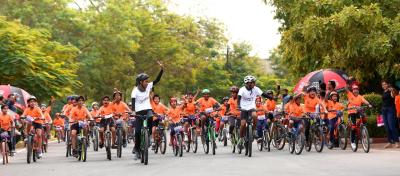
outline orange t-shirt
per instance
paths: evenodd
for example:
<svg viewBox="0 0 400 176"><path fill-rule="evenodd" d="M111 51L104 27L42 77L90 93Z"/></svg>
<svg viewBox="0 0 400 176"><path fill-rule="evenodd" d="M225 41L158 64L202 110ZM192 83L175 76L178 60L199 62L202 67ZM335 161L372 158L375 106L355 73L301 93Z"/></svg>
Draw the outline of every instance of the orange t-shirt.
<svg viewBox="0 0 400 176"><path fill-rule="evenodd" d="M265 103L265 107L267 111L274 111L276 107L276 101L274 100L267 99Z"/></svg>
<svg viewBox="0 0 400 176"><path fill-rule="evenodd" d="M348 108L357 107L363 106L361 105L366 102L366 101L363 96L360 95L356 96L355 97L353 93L348 91L347 93L348 99L349 105L348 103ZM357 113L357 111L355 110L349 110L348 113L351 114Z"/></svg>
<svg viewBox="0 0 400 176"><path fill-rule="evenodd" d="M203 112L208 108L212 108L213 106L214 105L218 103L214 98L210 97L209 96L208 100L205 100L203 97L197 100L197 101L200 105L200 111Z"/></svg>
<svg viewBox="0 0 400 176"><path fill-rule="evenodd" d="M114 111L112 106L110 103L107 107L104 106L100 107L98 116L99 115L102 116L113 114Z"/></svg>
<svg viewBox="0 0 400 176"><path fill-rule="evenodd" d="M196 111L196 107L195 102L190 102L192 103L187 102L186 105L185 109L185 113L188 115L195 115Z"/></svg>
<svg viewBox="0 0 400 176"><path fill-rule="evenodd" d="M2 130L9 131L11 130L11 126L13 121L13 119L10 115L1 113L0 116L0 125Z"/></svg>
<svg viewBox="0 0 400 176"><path fill-rule="evenodd" d="M50 115L46 110L43 114L45 118L44 123L50 123L52 120Z"/></svg>
<svg viewBox="0 0 400 176"><path fill-rule="evenodd" d="M96 118L97 115L98 117L99 110L94 110L94 109L90 112L92 117L95 118L95 122L98 123L100 123L101 119L102 118Z"/></svg>
<svg viewBox="0 0 400 176"><path fill-rule="evenodd" d="M86 120L88 115L87 113L88 111L86 107L80 107L82 108L76 107L74 107L71 111L71 116L72 122L82 121Z"/></svg>
<svg viewBox="0 0 400 176"><path fill-rule="evenodd" d="M227 111L227 107L224 105L222 105L221 107L221 111L220 109L219 113L222 118L223 115L224 117Z"/></svg>
<svg viewBox="0 0 400 176"><path fill-rule="evenodd" d="M344 105L338 102L334 102L330 100L327 103L327 109L328 111L332 111L333 109L333 111L342 110L344 109ZM328 119L332 119L336 117L337 113L338 112L328 112Z"/></svg>
<svg viewBox="0 0 400 176"><path fill-rule="evenodd" d="M289 117L293 117L298 118L302 117L304 112L303 108L299 105L298 105L295 103L290 103L289 108L290 110Z"/></svg>
<svg viewBox="0 0 400 176"><path fill-rule="evenodd" d="M60 118L55 118L53 122L53 126L57 126L64 127L65 123L64 125L64 119Z"/></svg>
<svg viewBox="0 0 400 176"><path fill-rule="evenodd" d="M400 118L400 95L397 95L395 98L395 102L396 110L397 114L396 112L398 118Z"/></svg>
<svg viewBox="0 0 400 176"><path fill-rule="evenodd" d="M70 111L72 110L73 106L73 104L67 104L63 107L63 111L65 115L69 117L70 115Z"/></svg>
<svg viewBox="0 0 400 176"><path fill-rule="evenodd" d="M45 121L41 120L42 116L41 109L37 107L31 108L27 107L29 108L26 108L22 116L32 116L30 117L34 118L34 122L36 123L43 124L44 122Z"/></svg>
<svg viewBox="0 0 400 176"><path fill-rule="evenodd" d="M177 123L180 122L181 118L181 113L182 111L180 107L172 108L172 107L168 110L167 115L169 118L173 123Z"/></svg>
<svg viewBox="0 0 400 176"><path fill-rule="evenodd" d="M128 116L127 115L125 112L130 111L130 110L127 104L121 101L122 102L116 103L112 103L111 105L113 108L113 112L117 114L122 114L121 118L124 119Z"/></svg>
<svg viewBox="0 0 400 176"><path fill-rule="evenodd" d="M320 101L317 97L311 98L306 94L304 97L304 111L310 113L314 113L316 112L316 108L317 104L321 103L320 102Z"/></svg>
<svg viewBox="0 0 400 176"><path fill-rule="evenodd" d="M168 110L164 105L160 103L158 104L152 103L152 107L153 111L159 115L164 115L166 114Z"/></svg>
<svg viewBox="0 0 400 176"><path fill-rule="evenodd" d="M258 116L265 115L265 111L267 110L266 106L261 106L263 105L257 106L256 104L256 108L257 112L256 111L257 115Z"/></svg>
<svg viewBox="0 0 400 176"><path fill-rule="evenodd" d="M235 116L240 117L240 111L236 108L238 108L237 99L230 98L228 101L228 103L230 106L230 111L229 113L233 114Z"/></svg>

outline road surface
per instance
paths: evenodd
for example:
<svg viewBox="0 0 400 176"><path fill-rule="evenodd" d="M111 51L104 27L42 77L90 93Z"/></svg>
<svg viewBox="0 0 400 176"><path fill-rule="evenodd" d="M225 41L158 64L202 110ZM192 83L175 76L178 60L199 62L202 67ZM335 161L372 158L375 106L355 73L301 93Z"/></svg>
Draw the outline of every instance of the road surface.
<svg viewBox="0 0 400 176"><path fill-rule="evenodd" d="M173 156L171 148L167 148L167 152L164 156L150 151L149 165L145 166L138 161L134 161L131 153L132 144L123 150L123 154L122 158L116 158L116 150L113 150L113 154L112 161L107 161L104 148L95 153L90 147L87 162L79 162L74 158L65 158L65 147L64 143L50 143L49 152L36 163L26 164L26 153L23 149L15 157L11 158L10 163L5 166L0 166L0 176L50 176L54 175L59 176L118 176L122 175L151 176L174 176L183 174L193 176L199 176L228 175L232 176L255 175L275 175L279 176L290 175L328 176L333 175L338 176L361 175L366 176L370 175L389 176L400 176L400 149L393 149L389 151L373 149L367 154L360 150L354 154L349 148L345 151L339 150L328 150L326 147L322 153L318 153L314 151L308 152L303 152L300 156L289 154L287 149L280 151L274 149L269 152L261 152L254 148L254 155L250 158L237 154L232 154L230 146L224 147L219 144L216 155L205 155L201 147L197 154L189 153L185 153L182 158Z"/></svg>

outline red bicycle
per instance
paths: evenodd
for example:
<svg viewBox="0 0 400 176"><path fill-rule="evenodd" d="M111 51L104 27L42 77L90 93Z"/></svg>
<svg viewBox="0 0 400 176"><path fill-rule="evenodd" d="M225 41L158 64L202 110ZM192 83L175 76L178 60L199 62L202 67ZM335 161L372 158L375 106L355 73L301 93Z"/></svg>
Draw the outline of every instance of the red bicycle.
<svg viewBox="0 0 400 176"><path fill-rule="evenodd" d="M360 107L353 107L345 109L347 110L356 110L356 112L354 115L350 115L348 116L347 127L347 131L349 131L350 137L350 141L355 144L352 144L351 147L353 152L357 152L359 142L361 142L363 149L366 153L368 153L370 149L370 139L368 130L366 126L367 118L365 114L366 106L362 106ZM354 125L351 119L351 116L355 117L356 122Z"/></svg>

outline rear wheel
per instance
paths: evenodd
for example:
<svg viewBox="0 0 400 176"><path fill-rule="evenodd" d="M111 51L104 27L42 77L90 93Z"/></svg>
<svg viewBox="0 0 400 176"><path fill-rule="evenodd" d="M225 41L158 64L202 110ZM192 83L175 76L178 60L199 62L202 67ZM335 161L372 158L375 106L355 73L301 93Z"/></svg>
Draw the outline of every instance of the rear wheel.
<svg viewBox="0 0 400 176"><path fill-rule="evenodd" d="M361 141L363 148L366 154L367 153L368 153L370 149L370 140L368 131L366 127L366 126L363 125L361 128Z"/></svg>
<svg viewBox="0 0 400 176"><path fill-rule="evenodd" d="M338 137L339 147L343 150L345 150L347 146L347 133L346 126L344 124L340 124L342 125L339 125L338 130Z"/></svg>

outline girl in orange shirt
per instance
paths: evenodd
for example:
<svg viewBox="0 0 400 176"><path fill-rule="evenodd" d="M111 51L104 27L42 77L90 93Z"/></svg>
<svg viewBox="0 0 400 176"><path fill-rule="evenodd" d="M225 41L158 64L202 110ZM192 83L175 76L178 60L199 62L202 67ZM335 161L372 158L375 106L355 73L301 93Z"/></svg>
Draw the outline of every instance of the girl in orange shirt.
<svg viewBox="0 0 400 176"><path fill-rule="evenodd" d="M337 92L333 91L331 91L329 96L328 99L329 99L327 104L328 116L328 126L330 135L330 140L332 144L335 144L335 147L338 143L338 141L334 141L335 137L334 136L334 130L337 123L341 123L339 122L338 121L342 115L341 113L338 113L338 111L342 111L344 109L344 105L339 102L339 96Z"/></svg>
<svg viewBox="0 0 400 176"><path fill-rule="evenodd" d="M267 123L266 115L267 109L265 105L264 107L262 103L262 99L260 96L256 98L256 112L258 119L256 127L257 133L257 142L260 142L261 140L263 129L268 128Z"/></svg>
<svg viewBox="0 0 400 176"><path fill-rule="evenodd" d="M64 142L63 138L64 140L64 128L65 122L64 124L64 119L60 117L60 113L56 113L55 116L55 118L53 122L53 125L57 133L59 130L61 134L60 139L62 139Z"/></svg>
<svg viewBox="0 0 400 176"><path fill-rule="evenodd" d="M77 155L76 146L77 138L76 136L80 133L82 128L83 135L86 136L88 131L87 121L88 119L92 119L92 117L90 113L86 107L84 107L85 98L83 96L79 96L76 100L78 102L77 106L72 109L70 115L71 122L74 122L71 126L71 138L73 155Z"/></svg>
<svg viewBox="0 0 400 176"><path fill-rule="evenodd" d="M42 145L42 138L43 120L45 120L45 119L42 113L41 109L36 106L37 102L37 101L36 97L32 96L27 100L28 104L28 107L25 109L23 115L22 113L22 117L27 117L27 119L31 118L35 119L31 123L29 122L27 123L27 127L25 131L25 135L27 136L29 131L32 127L35 129L36 137L39 140L36 140L36 144L34 145L34 149L37 151L39 159L40 158L42 157L42 151L41 153Z"/></svg>
<svg viewBox="0 0 400 176"><path fill-rule="evenodd" d="M12 150L12 146L10 141L11 133L11 128L15 127L13 119L8 113L9 107L8 109L8 105L4 105L1 107L0 120L0 133L7 133L8 146L10 150L11 148ZM3 140L1 136L0 137L0 141L2 141Z"/></svg>
<svg viewBox="0 0 400 176"><path fill-rule="evenodd" d="M291 128L293 127L297 129L299 128L299 125L302 121L302 119L301 119L304 113L303 107L301 107L301 102L302 94L301 94L294 96L292 101L288 107L289 110L290 108L289 119L289 129L293 129Z"/></svg>
<svg viewBox="0 0 400 176"><path fill-rule="evenodd" d="M175 135L175 131L174 129L175 127L180 125L179 123L181 120L182 116L182 107L178 107L177 104L177 100L175 97L171 97L169 103L170 101L170 107L167 113L168 120L171 122L170 127L170 134L171 138ZM170 139L170 145L172 145L171 141Z"/></svg>

